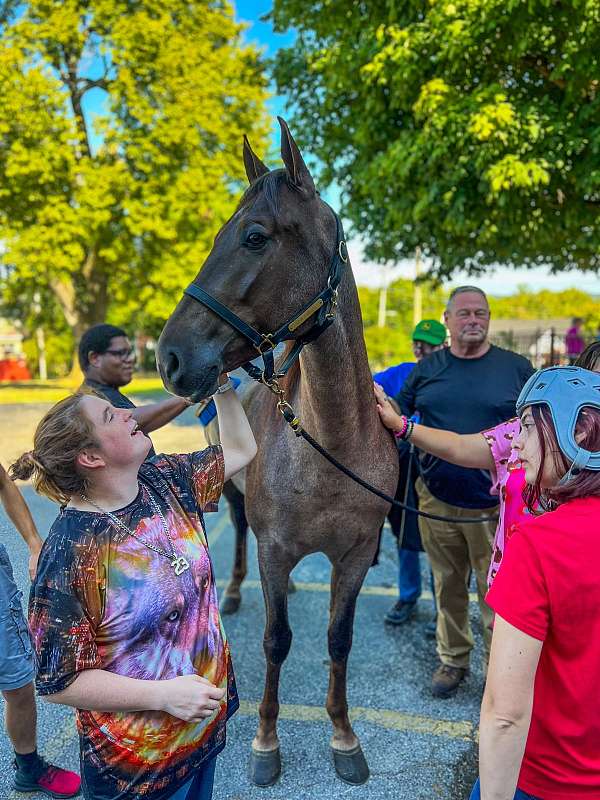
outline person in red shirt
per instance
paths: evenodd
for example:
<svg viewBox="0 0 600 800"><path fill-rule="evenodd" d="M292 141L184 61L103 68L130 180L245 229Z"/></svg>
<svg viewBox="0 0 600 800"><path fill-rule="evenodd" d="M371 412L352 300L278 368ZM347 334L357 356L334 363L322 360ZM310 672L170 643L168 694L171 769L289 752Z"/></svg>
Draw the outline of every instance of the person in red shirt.
<svg viewBox="0 0 600 800"><path fill-rule="evenodd" d="M600 582L598 578L598 521L600 517L600 378L594 373L574 366L541 370L526 383L517 404L522 429L516 443L528 486L524 496L533 518L518 524L500 569L486 599L496 614L488 675L481 711L479 777L470 800L589 800L600 797L600 697L597 680L600 673Z"/></svg>

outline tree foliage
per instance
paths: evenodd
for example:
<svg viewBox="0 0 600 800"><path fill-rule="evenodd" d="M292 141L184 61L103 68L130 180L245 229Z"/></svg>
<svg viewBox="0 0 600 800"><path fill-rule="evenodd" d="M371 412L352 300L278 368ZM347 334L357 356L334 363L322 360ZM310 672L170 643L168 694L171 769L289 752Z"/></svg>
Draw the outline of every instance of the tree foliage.
<svg viewBox="0 0 600 800"><path fill-rule="evenodd" d="M379 315L380 290L363 287L358 289L362 313L365 338L370 363L373 371L404 361L412 361L411 336L413 325L413 310L414 288L412 280L399 279L390 284L387 290L386 315L386 325L378 326ZM425 283L422 287L422 316L426 319L440 319L444 309L447 295L441 288Z"/></svg>
<svg viewBox="0 0 600 800"><path fill-rule="evenodd" d="M268 131L265 114L266 84L257 50L241 44L241 27L234 22L232 8L222 0L135 0L31 0L25 4L0 1L0 234L4 303L29 315L34 292L42 299L41 318L50 324L58 308L77 337L86 326L107 319L156 332L167 317L186 282L195 274L211 245L215 233L230 214L244 178L241 150L243 132L251 135L258 148L264 147Z"/></svg>
<svg viewBox="0 0 600 800"><path fill-rule="evenodd" d="M275 0L273 18L277 29L296 28L297 42L279 54L274 68L279 89L289 92L295 112L295 127L323 165L321 178L339 185L345 198L344 212L368 243L367 255L384 261L411 255L417 245L433 260L432 273L445 276L462 267L476 273L497 262L520 266L547 263L554 269L600 270L600 0L428 0L364 0L350 4L344 0Z"/></svg>

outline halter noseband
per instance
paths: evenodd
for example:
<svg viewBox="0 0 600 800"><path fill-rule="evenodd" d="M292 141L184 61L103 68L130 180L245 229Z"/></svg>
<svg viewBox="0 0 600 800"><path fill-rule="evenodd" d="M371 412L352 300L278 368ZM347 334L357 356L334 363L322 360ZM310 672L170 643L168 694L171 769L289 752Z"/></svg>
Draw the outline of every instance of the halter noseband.
<svg viewBox="0 0 600 800"><path fill-rule="evenodd" d="M252 378L266 382L285 375L299 355L304 346L318 338L334 320L335 308L337 303L338 289L342 276L343 266L349 259L341 219L332 209L336 222L336 247L330 262L326 288L321 292L298 313L273 333L262 334L248 324L228 308L193 282L183 292L208 308L251 342L262 357L264 369L254 366L250 361L241 366ZM284 362L275 374L274 349L281 342L294 339L293 333L305 322L317 313L318 315L314 323L303 337L298 338Z"/></svg>

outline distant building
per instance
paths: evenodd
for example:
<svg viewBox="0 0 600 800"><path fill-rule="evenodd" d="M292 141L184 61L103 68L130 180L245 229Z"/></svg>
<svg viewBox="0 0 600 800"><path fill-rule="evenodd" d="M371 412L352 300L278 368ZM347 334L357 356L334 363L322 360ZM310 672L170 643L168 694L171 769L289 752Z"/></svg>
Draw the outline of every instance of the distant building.
<svg viewBox="0 0 600 800"><path fill-rule="evenodd" d="M22 335L11 321L0 317L0 359L13 358L24 358L24 353L22 345L23 339Z"/></svg>
<svg viewBox="0 0 600 800"><path fill-rule="evenodd" d="M22 345L23 339L22 335L11 321L0 317L0 381L4 381L11 382L31 379L31 375L27 365Z"/></svg>

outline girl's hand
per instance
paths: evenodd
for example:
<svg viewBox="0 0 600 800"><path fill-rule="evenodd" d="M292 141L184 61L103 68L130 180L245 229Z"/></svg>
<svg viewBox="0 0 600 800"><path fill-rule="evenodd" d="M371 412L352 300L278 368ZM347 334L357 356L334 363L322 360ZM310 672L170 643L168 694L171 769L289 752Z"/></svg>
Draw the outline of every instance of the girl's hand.
<svg viewBox="0 0 600 800"><path fill-rule="evenodd" d="M211 716L220 708L220 704L226 691L215 686L203 677L194 674L181 676L172 679L159 682L161 696L159 700L159 709L187 722L198 722Z"/></svg>
<svg viewBox="0 0 600 800"><path fill-rule="evenodd" d="M401 430L403 422L402 419L393 408L388 399L382 386L374 382L374 391L377 404L377 409L381 420L385 427L391 430Z"/></svg>

